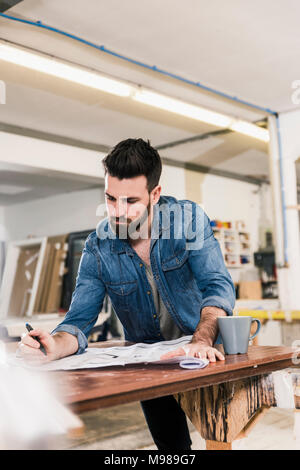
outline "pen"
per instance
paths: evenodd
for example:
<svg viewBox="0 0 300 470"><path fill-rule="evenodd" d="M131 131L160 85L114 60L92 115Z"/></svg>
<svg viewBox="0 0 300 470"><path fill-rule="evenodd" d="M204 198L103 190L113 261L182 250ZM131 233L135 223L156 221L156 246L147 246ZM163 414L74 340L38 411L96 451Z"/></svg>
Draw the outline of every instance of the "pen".
<svg viewBox="0 0 300 470"><path fill-rule="evenodd" d="M40 345L40 350L46 355L47 355L46 351L40 340L37 336L32 336L32 338L36 340ZM28 323L25 324L27 331L28 329L28 333L29 332L33 330L33 327Z"/></svg>

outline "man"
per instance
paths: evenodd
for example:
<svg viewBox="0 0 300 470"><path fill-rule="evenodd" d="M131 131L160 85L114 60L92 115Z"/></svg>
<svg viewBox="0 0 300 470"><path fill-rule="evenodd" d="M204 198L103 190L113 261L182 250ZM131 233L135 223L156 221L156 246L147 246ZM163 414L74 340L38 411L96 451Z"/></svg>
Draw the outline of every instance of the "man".
<svg viewBox="0 0 300 470"><path fill-rule="evenodd" d="M181 201L169 196L161 196L160 178L162 166L159 154L149 143L141 139L128 139L119 143L104 160L106 208L108 215L88 237L83 251L70 307L63 322L50 334L38 329L32 331L22 339L19 348L25 358L36 357L42 361L49 361L69 355L82 353L88 345L87 339L102 307L105 294L109 295L115 311L123 326L126 341L150 343L192 334L192 339L187 351L177 350L167 354L163 358L187 353L191 356L207 358L212 362L225 359L214 346L218 336L217 317L231 315L235 300L233 283L224 263L218 242L214 237L208 217L198 205L191 201ZM185 415L172 395L161 398L141 402L144 414L155 443L160 450L190 450L191 443ZM38 342L33 339L34 335L39 337L47 352L45 357L40 350Z"/></svg>

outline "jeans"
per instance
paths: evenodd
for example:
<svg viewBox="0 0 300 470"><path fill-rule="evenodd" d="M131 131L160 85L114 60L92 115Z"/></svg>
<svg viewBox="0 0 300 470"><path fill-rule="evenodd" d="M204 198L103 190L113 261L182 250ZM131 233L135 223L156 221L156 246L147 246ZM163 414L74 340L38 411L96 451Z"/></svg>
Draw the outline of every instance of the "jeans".
<svg viewBox="0 0 300 470"><path fill-rule="evenodd" d="M191 450L191 441L185 413L183 411L173 395L171 395L140 402L143 412L154 442L159 450Z"/></svg>

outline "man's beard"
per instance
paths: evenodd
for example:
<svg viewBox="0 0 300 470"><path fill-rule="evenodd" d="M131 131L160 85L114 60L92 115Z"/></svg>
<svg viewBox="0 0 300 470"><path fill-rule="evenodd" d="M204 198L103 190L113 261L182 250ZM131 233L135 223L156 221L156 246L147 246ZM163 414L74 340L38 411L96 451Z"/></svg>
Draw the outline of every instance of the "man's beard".
<svg viewBox="0 0 300 470"><path fill-rule="evenodd" d="M128 239L135 240L139 238L145 239L148 238L148 224L144 222L148 221L148 216L150 215L151 205L150 200L148 204L141 216L134 220L130 219L118 218L114 217L110 217L109 221L112 229L119 239Z"/></svg>

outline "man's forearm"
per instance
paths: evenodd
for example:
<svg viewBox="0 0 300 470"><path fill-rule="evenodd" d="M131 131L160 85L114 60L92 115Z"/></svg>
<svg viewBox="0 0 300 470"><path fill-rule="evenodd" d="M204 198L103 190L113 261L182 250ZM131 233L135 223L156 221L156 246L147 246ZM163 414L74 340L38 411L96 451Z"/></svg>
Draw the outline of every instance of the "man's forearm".
<svg viewBox="0 0 300 470"><path fill-rule="evenodd" d="M212 346L215 342L217 338L218 334L218 327L217 318L220 316L227 316L226 312L222 309L215 307L206 306L202 309L200 321L195 331L192 339L192 343L199 343Z"/></svg>
<svg viewBox="0 0 300 470"><path fill-rule="evenodd" d="M56 333L52 336L55 341L55 353L56 359L59 359L76 353L78 349L78 342L76 336L73 335L67 332L62 332L62 331Z"/></svg>
<svg viewBox="0 0 300 470"><path fill-rule="evenodd" d="M193 335L192 340L187 349L184 346L163 355L160 359L168 359L185 354L191 357L197 357L203 359L207 359L211 362L215 362L217 359L224 361L225 358L221 351L214 347L215 340L217 339L218 333L218 325L217 318L221 316L226 316L227 314L223 309L207 306L202 309L201 314L201 319Z"/></svg>

